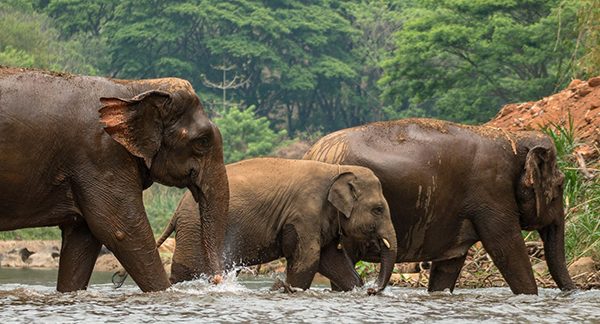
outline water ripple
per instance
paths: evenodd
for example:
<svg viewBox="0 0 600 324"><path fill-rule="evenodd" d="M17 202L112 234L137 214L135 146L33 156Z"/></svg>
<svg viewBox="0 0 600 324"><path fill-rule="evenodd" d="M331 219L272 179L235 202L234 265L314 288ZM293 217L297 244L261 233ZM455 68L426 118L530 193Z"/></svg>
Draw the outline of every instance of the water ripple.
<svg viewBox="0 0 600 324"><path fill-rule="evenodd" d="M565 294L553 289L541 289L538 296L513 295L508 288L458 289L452 294L446 292L429 294L423 289L389 287L379 296L367 296L363 288L348 292L333 292L322 286L307 291L288 294L270 290L273 278L249 277L239 279L227 275L223 284L213 285L202 279L175 285L166 291L154 293L143 293L131 283L118 290L113 289L109 283L93 284L89 290L72 293L58 293L52 285L0 283L0 323L80 323L85 321L92 323L149 323L175 321L180 322L224 322L271 321L300 323L307 322L379 323L400 322L454 323L459 322L492 323L533 322L538 323L597 322L600 318L600 291L596 290Z"/></svg>

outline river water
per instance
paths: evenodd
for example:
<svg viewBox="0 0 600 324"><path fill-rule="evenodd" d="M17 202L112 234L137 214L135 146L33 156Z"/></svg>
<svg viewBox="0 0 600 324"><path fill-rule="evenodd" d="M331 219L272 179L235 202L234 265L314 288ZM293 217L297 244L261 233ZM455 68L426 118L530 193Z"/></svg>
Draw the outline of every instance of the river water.
<svg viewBox="0 0 600 324"><path fill-rule="evenodd" d="M565 294L553 289L541 289L539 296L514 296L508 288L458 289L452 294L446 292L430 294L424 289L388 287L381 296L367 296L364 289L344 293L332 292L322 282L307 291L290 294L269 290L275 279L268 277L242 277L228 276L224 283L216 286L199 280L178 284L163 293L142 293L129 279L121 289L114 289L110 281L111 273L94 273L91 284L87 291L72 293L59 293L55 291L56 270L46 270L0 269L0 323L89 323L222 322L308 322L371 323L394 322L460 323L468 322L483 323L513 323L517 322L550 323L584 322L600 323L600 290L583 291Z"/></svg>

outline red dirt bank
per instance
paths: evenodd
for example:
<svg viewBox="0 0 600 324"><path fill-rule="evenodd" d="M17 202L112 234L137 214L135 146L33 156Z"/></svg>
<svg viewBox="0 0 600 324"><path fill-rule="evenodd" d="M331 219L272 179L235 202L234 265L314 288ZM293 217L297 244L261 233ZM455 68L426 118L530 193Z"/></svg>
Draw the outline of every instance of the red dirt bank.
<svg viewBox="0 0 600 324"><path fill-rule="evenodd" d="M576 150L588 161L598 158L600 151L600 77L595 77L587 81L573 80L566 89L537 101L512 104L508 104L501 109L497 116L485 125L503 128L507 130L537 130L546 125L555 124L569 127L569 115L573 119L573 123L576 139L583 144Z"/></svg>

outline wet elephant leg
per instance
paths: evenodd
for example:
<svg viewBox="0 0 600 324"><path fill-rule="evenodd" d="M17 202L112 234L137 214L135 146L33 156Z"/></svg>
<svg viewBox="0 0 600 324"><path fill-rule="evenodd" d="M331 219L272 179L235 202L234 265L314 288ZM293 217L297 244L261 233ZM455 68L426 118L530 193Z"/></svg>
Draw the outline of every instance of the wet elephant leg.
<svg viewBox="0 0 600 324"><path fill-rule="evenodd" d="M319 267L320 247L320 241L307 238L299 237L293 225L285 225L282 232L282 249L287 261L286 276L286 282L293 287L305 290L309 288L316 273Z"/></svg>
<svg viewBox="0 0 600 324"><path fill-rule="evenodd" d="M141 184L129 179L132 175L122 175L123 181L114 181L106 185L99 181L94 183L93 188L85 188L77 192L82 212L92 234L113 253L143 292L165 290L170 284L157 250L155 240L142 203Z"/></svg>
<svg viewBox="0 0 600 324"><path fill-rule="evenodd" d="M364 258L364 254L361 251L361 243L353 241L344 241L343 244L343 248L346 255L349 259L352 265L355 272L355 267L356 263ZM339 287L332 281L330 281L332 291L344 291ZM361 286L364 285L361 277ZM335 244L335 245L337 249L337 244Z"/></svg>
<svg viewBox="0 0 600 324"><path fill-rule="evenodd" d="M287 264L287 277L286 282L290 285L295 288L299 288L304 290L309 289L316 273L319 267L318 253L315 257L300 257L295 260L288 260Z"/></svg>
<svg viewBox="0 0 600 324"><path fill-rule="evenodd" d="M364 283L354 268L354 264L347 255L344 249L338 251L336 242L333 242L322 248L320 258L318 272L328 278L331 282L332 290L337 291L348 291L353 289L356 287L361 287Z"/></svg>
<svg viewBox="0 0 600 324"><path fill-rule="evenodd" d="M483 246L503 276L514 294L537 294L537 286L533 274L532 268L523 238L520 231L520 226L518 221L518 217L514 217L500 214L491 214L482 215L478 220L474 222L477 233L481 239Z"/></svg>
<svg viewBox="0 0 600 324"><path fill-rule="evenodd" d="M451 292L453 291L457 280L467 255L463 255L463 256L447 260L432 262L430 273L428 289L429 292L440 291L447 289Z"/></svg>
<svg viewBox="0 0 600 324"><path fill-rule="evenodd" d="M92 234L85 223L61 226L62 236L62 245L60 255L57 290L61 292L67 292L86 289L88 285L97 257L102 245Z"/></svg>

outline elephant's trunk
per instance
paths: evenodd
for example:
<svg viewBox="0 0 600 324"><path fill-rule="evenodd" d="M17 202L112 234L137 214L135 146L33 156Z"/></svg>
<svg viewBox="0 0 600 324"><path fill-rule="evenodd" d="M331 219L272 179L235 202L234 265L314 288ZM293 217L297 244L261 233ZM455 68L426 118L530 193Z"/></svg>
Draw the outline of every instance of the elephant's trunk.
<svg viewBox="0 0 600 324"><path fill-rule="evenodd" d="M211 162L199 183L202 194L200 196L198 200L198 205L200 217L200 249L202 256L202 263L200 267L202 273L209 275L221 274L223 270L223 258L222 253L224 245L224 239L228 215L229 199L229 188L226 170L223 159L223 154L222 149L215 151ZM213 126L217 140L222 143L222 141L219 130Z"/></svg>
<svg viewBox="0 0 600 324"><path fill-rule="evenodd" d="M569 274L566 265L564 241L564 219L561 218L555 223L546 226L538 230L544 244L544 250L550 274L561 290L574 290L576 287Z"/></svg>
<svg viewBox="0 0 600 324"><path fill-rule="evenodd" d="M397 254L397 246L396 235L392 226L390 230L385 231L385 233L380 235L380 242L379 242L381 253L381 265L380 270L376 284L376 289L369 289L369 294L376 294L383 290L387 285L389 281L395 265Z"/></svg>

